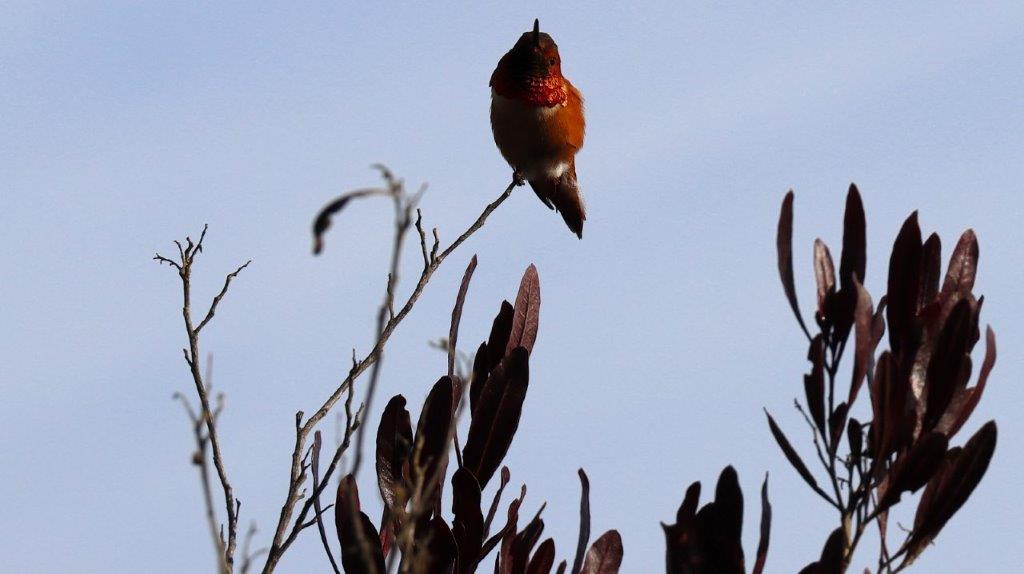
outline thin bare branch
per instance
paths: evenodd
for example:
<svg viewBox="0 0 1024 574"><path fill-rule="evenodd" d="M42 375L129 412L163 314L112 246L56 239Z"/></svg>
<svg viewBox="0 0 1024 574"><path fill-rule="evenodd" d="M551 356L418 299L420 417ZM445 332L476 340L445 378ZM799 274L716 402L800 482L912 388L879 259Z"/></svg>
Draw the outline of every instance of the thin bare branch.
<svg viewBox="0 0 1024 574"><path fill-rule="evenodd" d="M359 376L378 361L388 340L414 306L437 269L443 264L444 260L472 235L484 225L491 213L507 200L516 186L522 183L513 180L497 198L486 206L477 218L453 243L430 259L429 264L425 267L412 291L398 311L384 323L370 352L355 364L346 377L317 410L303 423L300 415L297 419L295 443L293 449L288 493L282 506L273 541L263 569L264 574L272 572L283 554L294 540L294 535L288 533L299 497L300 486L305 478L301 463L301 456L309 436L318 423L328 414ZM307 502L300 511L292 531L304 524L312 503ZM330 466L324 474L325 483L330 477ZM364 408L368 411L371 406L367 401Z"/></svg>
<svg viewBox="0 0 1024 574"><path fill-rule="evenodd" d="M224 287L212 303L206 317L198 328L194 326L191 309L191 275L196 256L202 252L202 246L208 229L205 225L197 243L187 236L184 247L180 241L174 241L180 256L179 261L173 261L158 254L153 258L159 263L168 263L178 271L182 286L182 314L189 346L182 351L189 367L199 400L198 414L187 407L193 426L197 449L192 460L200 469L209 526L218 552L218 564L221 572L230 574L234 568L234 557L237 541L237 525L240 502L236 499L226 471L216 425L217 417L223 407L223 399L218 396L217 407L211 407L210 388L205 381L197 359L200 355L199 331L213 316L216 306L223 297L231 281L248 263L227 276ZM207 448L212 452L212 459L223 493L227 519L226 541L213 509L212 488L208 470Z"/></svg>

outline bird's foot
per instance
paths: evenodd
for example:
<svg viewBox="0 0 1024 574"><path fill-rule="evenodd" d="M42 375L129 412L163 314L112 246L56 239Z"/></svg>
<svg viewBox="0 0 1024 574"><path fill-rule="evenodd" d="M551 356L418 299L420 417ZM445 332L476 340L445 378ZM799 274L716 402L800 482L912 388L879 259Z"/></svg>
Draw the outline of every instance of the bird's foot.
<svg viewBox="0 0 1024 574"><path fill-rule="evenodd" d="M526 178L524 174L519 170L514 170L512 178L514 185L518 187L524 186L526 182Z"/></svg>

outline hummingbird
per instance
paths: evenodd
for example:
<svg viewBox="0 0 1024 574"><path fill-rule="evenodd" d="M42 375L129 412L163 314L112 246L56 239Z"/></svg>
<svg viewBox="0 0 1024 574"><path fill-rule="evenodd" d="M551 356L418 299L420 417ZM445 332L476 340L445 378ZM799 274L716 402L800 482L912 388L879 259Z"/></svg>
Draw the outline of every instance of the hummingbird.
<svg viewBox="0 0 1024 574"><path fill-rule="evenodd" d="M577 181L574 157L583 145L585 125L582 95L562 73L558 47L549 34L540 32L539 20L535 20L532 31L524 33L515 44L500 60L490 79L492 94L490 116L494 140L502 155L513 169L513 179L520 185L527 181L544 205L559 212L571 231L581 238L583 225L586 215L582 196Z"/></svg>

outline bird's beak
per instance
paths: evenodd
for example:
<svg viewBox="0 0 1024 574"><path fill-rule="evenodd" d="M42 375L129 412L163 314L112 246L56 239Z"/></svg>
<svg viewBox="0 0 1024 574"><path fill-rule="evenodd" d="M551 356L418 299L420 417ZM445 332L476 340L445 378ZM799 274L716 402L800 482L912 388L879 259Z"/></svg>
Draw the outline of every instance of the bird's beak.
<svg viewBox="0 0 1024 574"><path fill-rule="evenodd" d="M539 23L539 19L535 19L533 30L533 40L534 46L539 47L540 45L540 36Z"/></svg>

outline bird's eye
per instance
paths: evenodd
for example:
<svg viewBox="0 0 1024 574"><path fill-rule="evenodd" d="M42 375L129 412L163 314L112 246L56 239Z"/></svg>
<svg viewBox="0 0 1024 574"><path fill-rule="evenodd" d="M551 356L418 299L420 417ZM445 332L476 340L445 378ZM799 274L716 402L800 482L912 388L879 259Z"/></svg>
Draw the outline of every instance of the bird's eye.
<svg viewBox="0 0 1024 574"><path fill-rule="evenodd" d="M556 59L552 58L548 60L548 64L551 66L557 65L555 64L557 63Z"/></svg>

